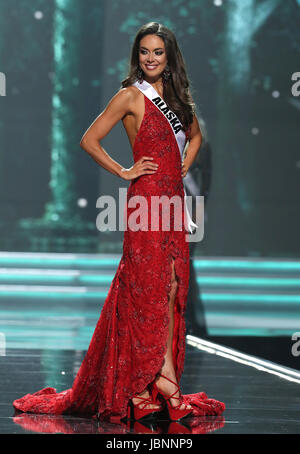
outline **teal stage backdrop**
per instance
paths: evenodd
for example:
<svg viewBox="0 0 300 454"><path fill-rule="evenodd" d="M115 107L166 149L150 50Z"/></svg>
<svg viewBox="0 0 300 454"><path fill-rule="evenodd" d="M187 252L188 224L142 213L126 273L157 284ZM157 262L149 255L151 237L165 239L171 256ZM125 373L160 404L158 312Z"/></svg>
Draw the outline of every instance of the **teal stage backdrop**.
<svg viewBox="0 0 300 454"><path fill-rule="evenodd" d="M121 252L123 232L98 232L95 224L98 211L96 201L99 196L105 194L117 197L119 187L127 187L125 182L101 168L79 147L81 136L118 90L127 70L131 45L138 27L149 21L158 21L171 28L175 33L184 56L199 117L203 119L211 152L211 183L206 212L205 237L196 247L196 253L207 256L298 257L300 252L299 232L300 170L299 144L300 90L297 86L299 71L300 36L298 30L300 19L300 2L296 0L177 0L141 2L134 0L0 0L0 71L6 84L4 96L0 96L0 249L7 251L72 252ZM132 154L123 126L119 123L102 142L106 151L123 166L132 166Z"/></svg>

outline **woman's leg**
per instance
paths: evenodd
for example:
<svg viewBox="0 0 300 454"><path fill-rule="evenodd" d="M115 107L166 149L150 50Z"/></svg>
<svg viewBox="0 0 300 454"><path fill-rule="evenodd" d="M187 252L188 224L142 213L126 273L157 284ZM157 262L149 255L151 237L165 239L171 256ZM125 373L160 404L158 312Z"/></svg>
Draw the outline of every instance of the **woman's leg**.
<svg viewBox="0 0 300 454"><path fill-rule="evenodd" d="M167 350L166 354L164 358L165 360L162 368L160 372L164 375L169 378L176 383L177 383L175 371L173 361L172 348L174 325L174 305L178 284L176 277L174 262L174 258L171 265L172 266L171 285L171 290L169 296L169 315L170 319L169 326L169 333L167 345ZM163 377L159 377L156 381L158 388L163 392L168 395L175 393L177 387ZM172 406L177 406L179 403L178 399L171 398L170 402ZM191 405L183 404L178 409L192 409ZM179 391L173 396L175 397L179 397Z"/></svg>
<svg viewBox="0 0 300 454"><path fill-rule="evenodd" d="M177 383L173 361L172 351L172 347L174 326L174 305L178 284L175 271L174 258L171 264L172 271L171 278L171 288L169 296L169 333L167 343L167 351L164 358L164 363L162 368L160 372L164 375L169 378L176 383ZM168 395L175 393L177 387L164 378L160 377L156 381L158 388L163 392ZM170 401L172 406L177 406L179 402L178 399L171 398ZM183 409L193 409L189 404L183 404L178 408ZM150 396L148 390L146 390L139 396L146 397ZM152 404L147 404L146 408L158 408L158 405ZM137 404L142 402L141 400L133 398L133 403ZM173 396L179 397L179 391Z"/></svg>

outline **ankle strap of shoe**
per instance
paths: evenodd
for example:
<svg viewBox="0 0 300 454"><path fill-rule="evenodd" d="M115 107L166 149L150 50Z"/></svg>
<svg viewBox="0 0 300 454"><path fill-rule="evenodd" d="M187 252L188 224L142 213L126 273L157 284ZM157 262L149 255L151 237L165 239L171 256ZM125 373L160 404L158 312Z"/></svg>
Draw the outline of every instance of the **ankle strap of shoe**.
<svg viewBox="0 0 300 454"><path fill-rule="evenodd" d="M160 376L166 379L175 385L179 388L179 385L175 382L169 378L161 374L159 374Z"/></svg>

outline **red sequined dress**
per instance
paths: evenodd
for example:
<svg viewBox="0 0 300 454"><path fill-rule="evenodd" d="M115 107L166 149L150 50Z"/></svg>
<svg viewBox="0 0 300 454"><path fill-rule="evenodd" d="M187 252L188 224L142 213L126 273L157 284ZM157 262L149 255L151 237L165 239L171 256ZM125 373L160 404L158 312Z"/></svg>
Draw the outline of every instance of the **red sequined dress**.
<svg viewBox="0 0 300 454"><path fill-rule="evenodd" d="M129 399L136 393L142 392L156 377L162 366L167 348L169 317L169 307L168 296L171 289L171 263L174 258L178 286L174 305L173 360L178 384L183 371L185 354L185 308L189 284L189 243L186 239L194 226L184 202L185 193L181 171L182 154L187 138L176 115L170 110L152 86L145 79L141 84L137 81L133 84L143 92L145 104L144 116L133 146L134 163L144 156L152 156L159 167L155 173L142 175L131 181L128 189L126 206L127 212L126 228L124 232L123 253L113 280L111 284L87 352L71 388L57 393L55 388L48 387L13 401L14 408L23 412L53 414L96 415L101 419L117 420L126 416ZM181 231L174 228L175 205L170 204L170 229L166 230L161 224L162 209L151 211L152 196L164 196L171 198L176 195L182 201L181 218L186 220ZM214 399L209 399L204 392L184 396L184 400L192 405L194 415L221 415L226 405ZM131 204L134 196L142 196L148 202L146 212L149 216L145 218L143 209L139 231L129 228L128 221L140 205ZM151 218L159 222L159 229L151 229Z"/></svg>

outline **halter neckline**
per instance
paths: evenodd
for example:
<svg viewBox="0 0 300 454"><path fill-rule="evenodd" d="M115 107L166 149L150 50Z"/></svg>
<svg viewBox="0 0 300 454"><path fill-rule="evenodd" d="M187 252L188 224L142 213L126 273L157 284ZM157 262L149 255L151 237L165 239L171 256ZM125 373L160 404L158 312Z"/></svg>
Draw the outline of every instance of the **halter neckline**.
<svg viewBox="0 0 300 454"><path fill-rule="evenodd" d="M157 90L154 86L144 79L143 78L143 82L141 83L145 83L148 87L151 86L153 90L157 93L158 97L159 95L161 99L165 102L165 101L162 96L161 96Z"/></svg>

